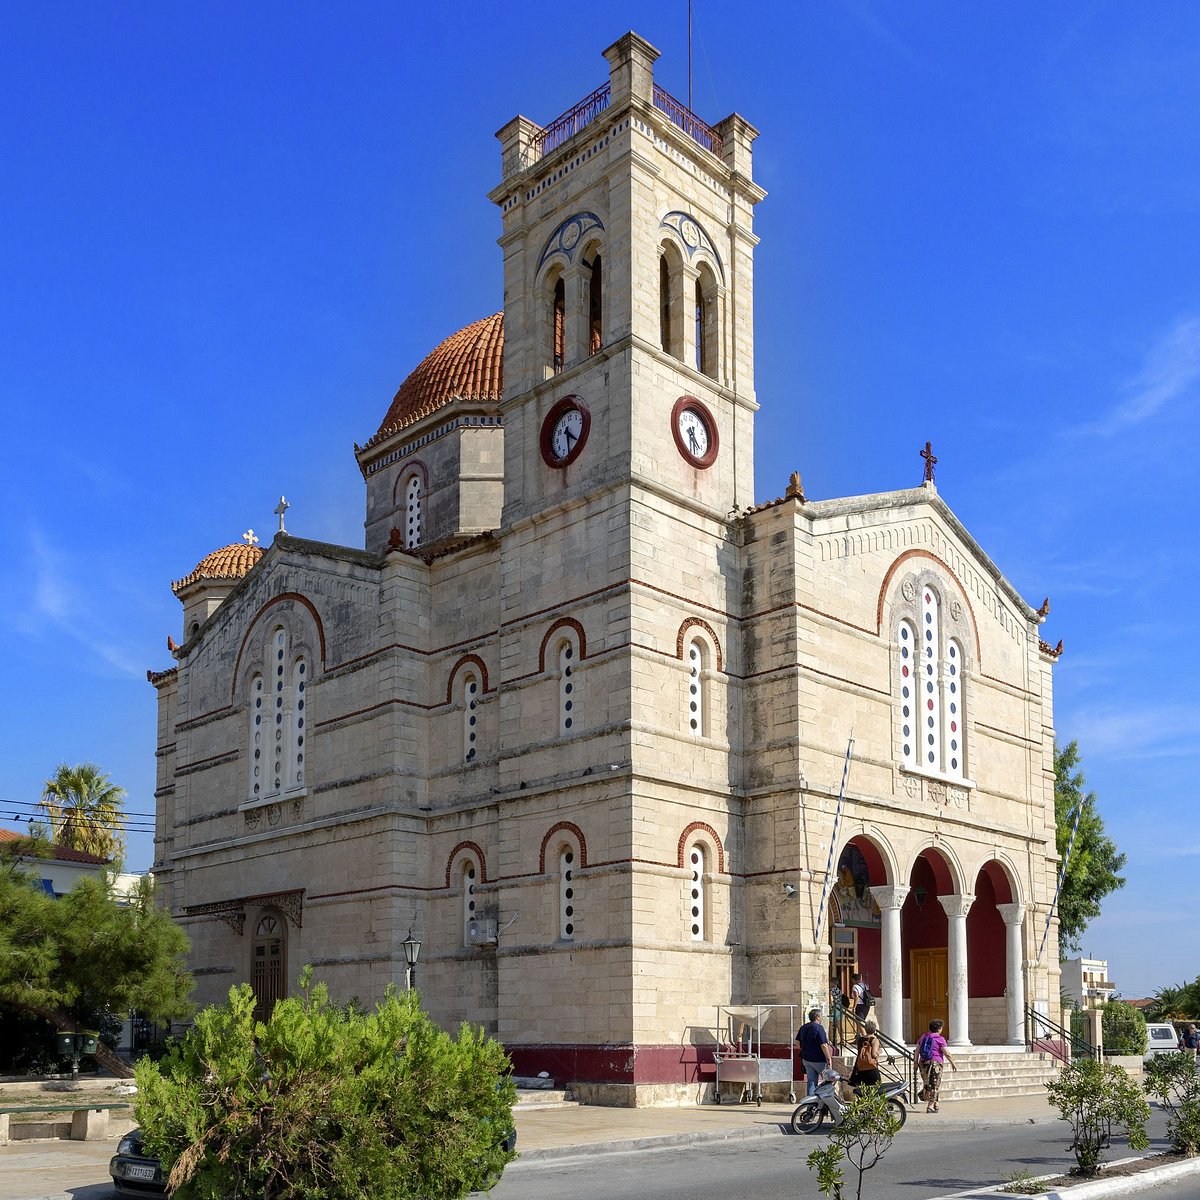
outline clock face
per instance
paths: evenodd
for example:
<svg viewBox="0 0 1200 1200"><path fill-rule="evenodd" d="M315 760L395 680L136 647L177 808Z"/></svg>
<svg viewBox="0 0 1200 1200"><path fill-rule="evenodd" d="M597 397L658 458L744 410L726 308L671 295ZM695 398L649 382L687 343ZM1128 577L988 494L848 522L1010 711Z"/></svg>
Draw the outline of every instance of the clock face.
<svg viewBox="0 0 1200 1200"><path fill-rule="evenodd" d="M550 410L543 422L541 432L541 453L548 466L557 469L564 468L574 461L583 450L590 428L591 418L587 406L578 395L570 395L558 401Z"/></svg>
<svg viewBox="0 0 1200 1200"><path fill-rule="evenodd" d="M672 431L677 447L684 458L696 468L706 468L716 460L719 442L716 424L708 408L695 397L685 396L676 401L672 414Z"/></svg>

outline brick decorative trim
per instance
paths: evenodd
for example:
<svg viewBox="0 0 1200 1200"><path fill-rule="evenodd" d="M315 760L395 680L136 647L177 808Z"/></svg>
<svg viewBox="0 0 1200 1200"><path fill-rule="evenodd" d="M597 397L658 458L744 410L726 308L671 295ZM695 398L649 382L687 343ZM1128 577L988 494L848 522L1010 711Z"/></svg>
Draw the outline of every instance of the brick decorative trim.
<svg viewBox="0 0 1200 1200"><path fill-rule="evenodd" d="M403 462L403 469L397 472L392 489L392 503L394 507L398 502L398 492L402 482L406 480L411 474L416 473L422 478L422 497L429 492L429 470L422 460L416 459Z"/></svg>
<svg viewBox="0 0 1200 1200"><path fill-rule="evenodd" d="M580 858L579 869L588 867L586 842L583 832L574 822L559 822L550 828L543 838L539 852L539 874L545 874L546 868L545 863L547 847L556 833L567 832L573 835L578 844Z"/></svg>
<svg viewBox="0 0 1200 1200"><path fill-rule="evenodd" d="M676 657L682 660L687 631L692 628L701 628L711 640L715 651L716 659L716 667L717 671L723 671L723 657L721 643L715 631L707 621L697 617L688 617L681 625L677 636Z"/></svg>
<svg viewBox="0 0 1200 1200"><path fill-rule="evenodd" d="M550 626L543 638L539 649L538 668L538 674L544 673L546 669L545 662L546 650L555 633L564 628L570 628L575 632L578 643L579 660L583 661L587 656L586 643L586 636L582 624L574 618L561 618Z"/></svg>
<svg viewBox="0 0 1200 1200"><path fill-rule="evenodd" d="M982 666L982 644L980 639L978 625L968 591L953 571L941 558L929 551L922 549L911 549L898 556L893 562L884 576L877 599L876 634L882 637L883 629L883 612L887 596L893 579L902 565L915 558L922 558L931 561L952 580L965 605L969 617L974 643L975 669L980 670Z"/></svg>
<svg viewBox="0 0 1200 1200"><path fill-rule="evenodd" d="M251 636L260 619L272 608L282 602L291 600L298 603L308 610L316 627L319 641L321 670L325 669L327 648L325 633L322 620L314 604L304 596L295 592L284 592L265 602L259 609L247 625L238 653L231 679L231 698L236 698L241 663Z"/></svg>
<svg viewBox="0 0 1200 1200"><path fill-rule="evenodd" d="M460 669L469 664L477 667L480 675L481 686L483 694L487 694L491 689L489 688L487 668L483 659L479 655L471 653L461 656L450 669L447 681L446 704L450 705L454 703L453 692L456 677Z"/></svg>
<svg viewBox="0 0 1200 1200"><path fill-rule="evenodd" d="M452 885L452 871L455 858L463 851L470 851L474 856L480 871L480 883L488 883L486 861L483 849L475 841L465 840L458 843L452 850L447 859L445 877L445 886L448 891Z"/></svg>
<svg viewBox="0 0 1200 1200"><path fill-rule="evenodd" d="M692 835L698 832L703 832L710 838L715 849L717 858L717 871L721 874L725 874L724 848L720 837L712 826L704 822L696 821L688 825L681 834L677 846L677 866L683 869L686 849L689 842L693 840Z"/></svg>

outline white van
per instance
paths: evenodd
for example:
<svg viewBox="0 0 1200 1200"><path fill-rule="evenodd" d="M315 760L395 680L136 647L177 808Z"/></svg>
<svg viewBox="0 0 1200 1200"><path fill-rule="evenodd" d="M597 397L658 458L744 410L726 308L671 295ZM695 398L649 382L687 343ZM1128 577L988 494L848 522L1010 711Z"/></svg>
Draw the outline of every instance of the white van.
<svg viewBox="0 0 1200 1200"><path fill-rule="evenodd" d="M1159 1055L1176 1052L1179 1044L1179 1036L1171 1023L1147 1023L1148 1046L1144 1056L1144 1064Z"/></svg>

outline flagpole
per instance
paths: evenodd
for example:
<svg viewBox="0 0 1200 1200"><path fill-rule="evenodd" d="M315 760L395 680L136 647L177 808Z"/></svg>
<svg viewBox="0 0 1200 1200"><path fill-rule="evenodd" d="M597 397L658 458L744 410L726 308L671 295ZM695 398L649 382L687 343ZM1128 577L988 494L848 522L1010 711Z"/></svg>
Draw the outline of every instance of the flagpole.
<svg viewBox="0 0 1200 1200"><path fill-rule="evenodd" d="M814 927L814 945L818 944L827 900L832 886L834 857L838 842L838 834L854 743L854 738L852 734L848 741L837 805L827 861L825 881Z"/></svg>
<svg viewBox="0 0 1200 1200"><path fill-rule="evenodd" d="M1076 834L1085 802L1082 798L1077 805L1068 844L1060 872L1053 900L1047 914L1046 923L1037 958L1039 965L1042 958L1052 919L1056 909L1071 857Z"/></svg>

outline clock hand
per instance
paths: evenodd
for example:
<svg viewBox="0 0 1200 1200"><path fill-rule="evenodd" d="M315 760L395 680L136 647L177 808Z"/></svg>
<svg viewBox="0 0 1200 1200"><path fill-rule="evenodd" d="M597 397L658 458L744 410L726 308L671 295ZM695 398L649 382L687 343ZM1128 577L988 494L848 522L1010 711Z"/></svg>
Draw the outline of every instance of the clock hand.
<svg viewBox="0 0 1200 1200"><path fill-rule="evenodd" d="M573 434L569 428L565 428L563 432L569 449L572 442L577 441L578 440L577 435Z"/></svg>

